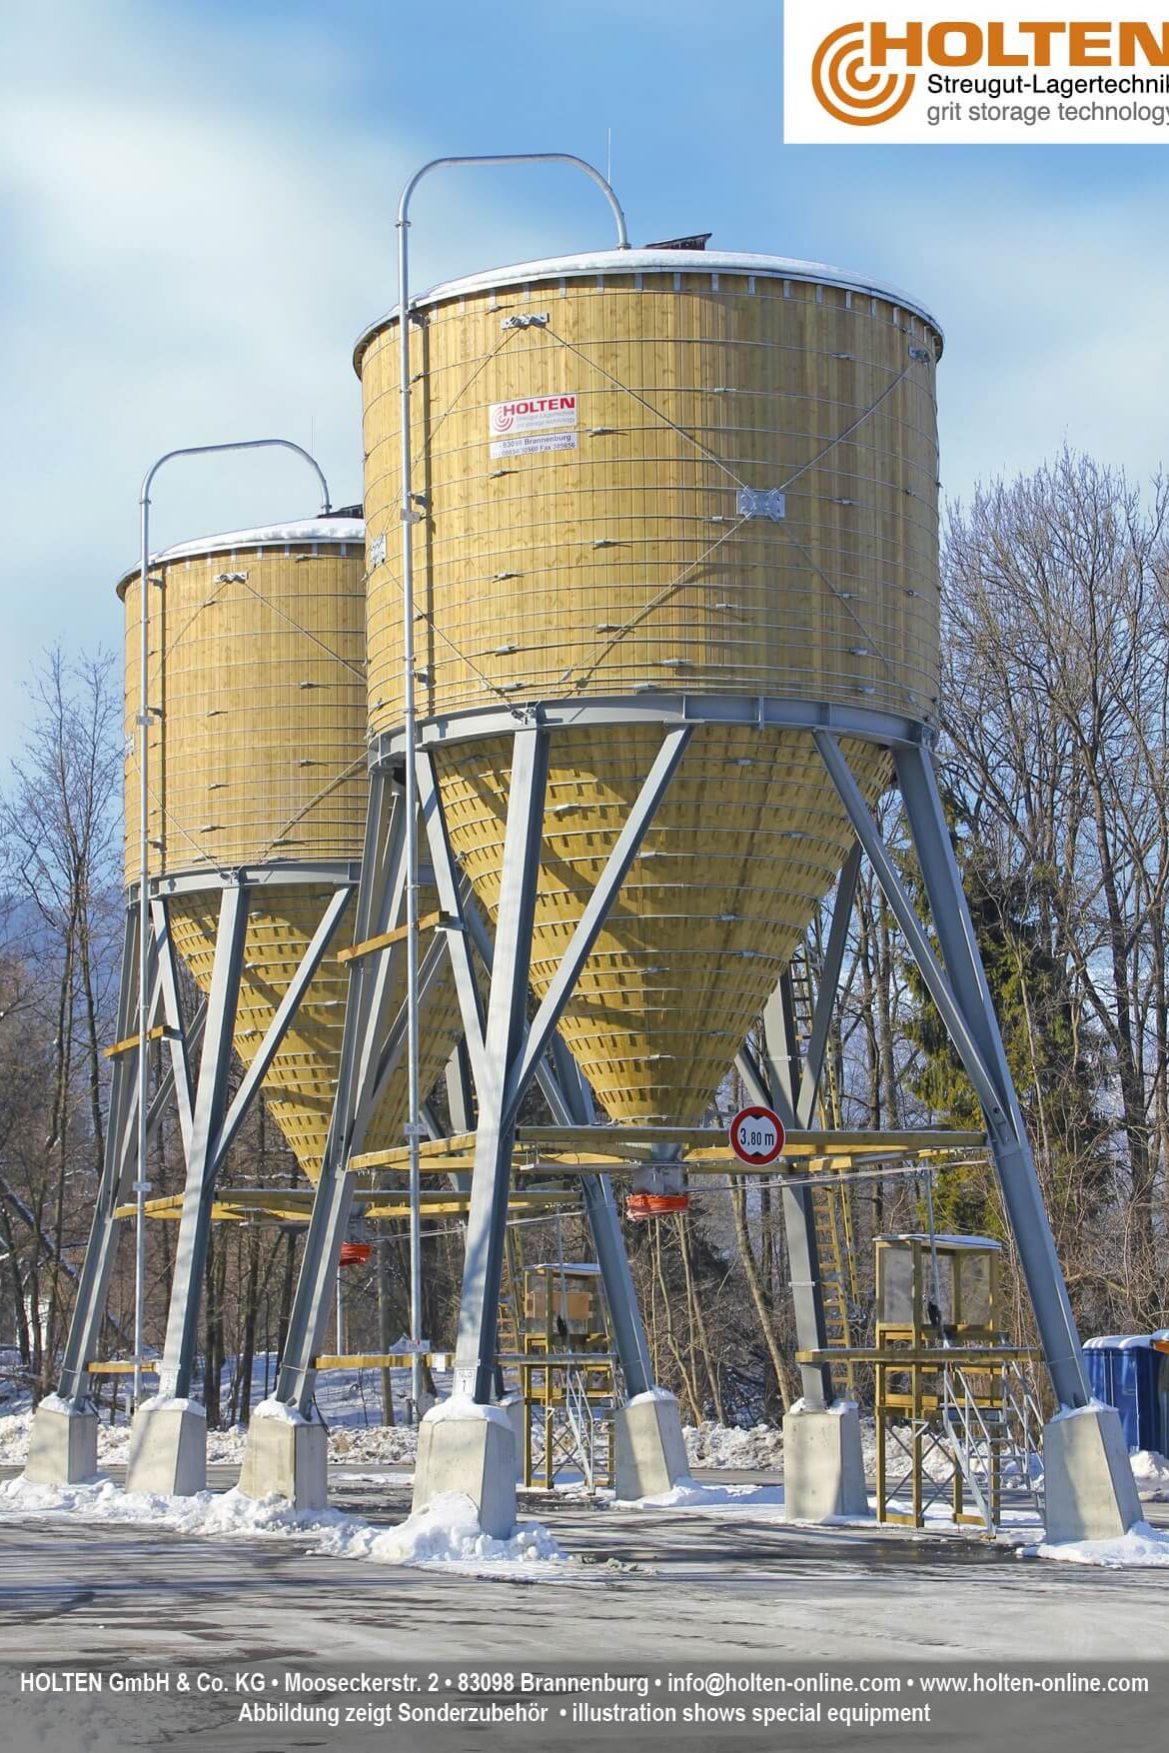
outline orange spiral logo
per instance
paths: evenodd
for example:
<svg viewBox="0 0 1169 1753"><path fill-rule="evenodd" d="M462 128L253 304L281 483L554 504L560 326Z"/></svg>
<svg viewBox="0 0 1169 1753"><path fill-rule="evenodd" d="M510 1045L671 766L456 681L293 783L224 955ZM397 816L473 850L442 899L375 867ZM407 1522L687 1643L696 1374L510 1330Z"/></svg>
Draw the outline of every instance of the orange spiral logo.
<svg viewBox="0 0 1169 1753"><path fill-rule="evenodd" d="M868 70L866 33L863 23L857 22L840 27L828 35L818 47L812 64L812 82L816 97L824 109L837 120L855 126L873 126L886 122L899 113L911 96L915 83L914 73L879 73Z"/></svg>

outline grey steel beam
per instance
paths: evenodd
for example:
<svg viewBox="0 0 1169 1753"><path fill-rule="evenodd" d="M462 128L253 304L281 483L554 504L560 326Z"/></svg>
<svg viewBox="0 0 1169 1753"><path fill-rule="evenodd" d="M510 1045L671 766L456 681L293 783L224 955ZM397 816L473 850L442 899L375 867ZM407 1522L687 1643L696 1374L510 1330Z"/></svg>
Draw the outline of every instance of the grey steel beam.
<svg viewBox="0 0 1169 1753"><path fill-rule="evenodd" d="M806 1173L784 1176L781 1191L781 1202L786 1236L797 1343L800 1350L822 1351L828 1345L813 1202L814 1194ZM830 1367L826 1364L800 1364L801 1393L811 1406L832 1405L834 1388Z"/></svg>
<svg viewBox="0 0 1169 1753"><path fill-rule="evenodd" d="M87 1363L95 1355L103 1323L118 1232L114 1211L124 1200L134 1168L134 1122L139 1096L141 1053L125 1051L114 1057L101 1177L90 1234L81 1271L57 1389L60 1398L72 1402L83 1401L88 1393ZM116 1023L118 1041L127 1039L134 1027L137 998L139 912L135 907L126 910ZM130 1130L130 1150L123 1150L124 1134Z"/></svg>
<svg viewBox="0 0 1169 1753"><path fill-rule="evenodd" d="M790 975L786 969L764 1007L763 1025L764 1069L767 1077L772 1106L779 1115L786 1129L796 1129L796 1099L801 1071Z"/></svg>
<svg viewBox="0 0 1169 1753"><path fill-rule="evenodd" d="M326 890L347 884L356 890L360 880L361 864L350 860L283 860L269 864L246 865L225 870L206 868L166 873L151 880L150 895L164 897L192 893L204 893L218 888L241 886L250 890L290 885L319 885ZM138 886L135 882L127 888L127 897L136 898Z"/></svg>
<svg viewBox="0 0 1169 1753"><path fill-rule="evenodd" d="M896 755L897 776L945 965L958 1002L1001 1100L1002 1117L987 1115L992 1154L1055 1392L1064 1407L1086 1406L1091 1398L1084 1360L1041 1189L979 951L932 766L927 754L901 752Z"/></svg>
<svg viewBox="0 0 1169 1753"><path fill-rule="evenodd" d="M373 1075L363 1082L354 1135L364 1137L369 1122L398 1067L407 1044L408 1025L407 1006L403 1002L382 1044ZM424 1014L442 977L447 956L446 944L439 938L428 946L419 968L418 987L420 1014Z"/></svg>
<svg viewBox="0 0 1169 1753"><path fill-rule="evenodd" d="M810 1036L801 1074L796 1109L799 1125L804 1129L810 1127L822 1080L829 1032L836 1001L860 870L861 849L858 841L850 850L839 875L831 922L814 1004Z"/></svg>
<svg viewBox="0 0 1169 1753"><path fill-rule="evenodd" d="M807 1129L816 1102L859 870L860 844L851 849L840 875L819 988L816 995L806 1057L799 1054L791 973L786 970L764 1012L764 1037L771 1103L789 1128ZM806 1175L785 1177L780 1197L788 1254L797 1341L800 1351L824 1351L828 1340L815 1218L815 1193ZM835 1392L829 1365L800 1365L802 1395L810 1405L831 1405Z"/></svg>
<svg viewBox="0 0 1169 1753"><path fill-rule="evenodd" d="M569 729L710 724L767 727L813 732L818 730L874 742L886 747L933 745L934 733L919 721L878 709L799 699L657 692L633 699L628 696L598 697L585 702L569 700L529 703L523 708L530 724L548 730L564 727ZM516 728L514 708L493 705L433 717L419 726L419 746L431 749L478 738L510 736ZM406 746L402 730L383 733L371 745L371 768L401 762Z"/></svg>
<svg viewBox="0 0 1169 1753"><path fill-rule="evenodd" d="M821 1350L828 1344L812 1189L802 1177L784 1181L780 1201L787 1246L797 1345L802 1350ZM764 1009L763 1028L766 1073L771 1104L788 1130L799 1130L796 1102L802 1076L790 972L786 970ZM802 1396L813 1406L830 1405L835 1394L830 1369L824 1365L800 1365Z"/></svg>
<svg viewBox="0 0 1169 1753"><path fill-rule="evenodd" d="M667 789L683 757L692 734L690 725L668 729L648 774L632 806L532 1022L520 1062L511 1074L505 1104L504 1125L513 1120L536 1063L542 1058L576 983Z"/></svg>
<svg viewBox="0 0 1169 1753"><path fill-rule="evenodd" d="M593 1093L574 1056L558 1032L552 1039L551 1048L555 1087L562 1091L571 1116L563 1121L556 1119L557 1124L590 1126L595 1124L596 1114Z"/></svg>
<svg viewBox="0 0 1169 1753"><path fill-rule="evenodd" d="M454 1390L489 1404L494 1380L496 1340L510 1182L514 1118L508 1116L514 1072L523 1051L531 942L540 862L548 754L546 735L533 729L514 731L512 760L495 949L483 1051L477 1075L478 1121L454 1368Z"/></svg>
<svg viewBox="0 0 1169 1753"><path fill-rule="evenodd" d="M224 1117L248 914L248 890L230 887L223 889L202 1053L194 1105L191 1143L188 1158L159 1388L161 1396L189 1397L196 1352L203 1275L207 1256L216 1170L216 1144Z"/></svg>
<svg viewBox="0 0 1169 1753"><path fill-rule="evenodd" d="M625 1246L610 1176L581 1176L582 1198L601 1272L613 1326L614 1342L629 1393L636 1394L653 1386L652 1363ZM556 1071L549 1067L543 1055L533 1063L532 1073L549 1105L556 1125L592 1124L595 1117L592 1094L565 1042L555 1033L550 1044ZM465 933L490 978L495 962L495 945L473 898L463 894L460 903Z"/></svg>
<svg viewBox="0 0 1169 1753"><path fill-rule="evenodd" d="M748 1044L744 1043L736 1056L735 1065L751 1103L762 1106L771 1105L770 1099L771 1093L761 1069Z"/></svg>
<svg viewBox="0 0 1169 1753"><path fill-rule="evenodd" d="M351 964L336 1093L274 1396L307 1417L311 1410L315 1381L314 1362L330 1317L341 1244L347 1232L352 1204L352 1178L346 1165L363 1138L357 1127L361 1066L371 1064L385 991L378 964L387 959L385 951L359 958ZM358 942L399 926L404 905L403 820L400 798L386 773L372 774L355 928ZM381 1000L375 1007L375 987Z"/></svg>
<svg viewBox="0 0 1169 1753"><path fill-rule="evenodd" d="M465 1041L461 1037L453 1049L444 1073L451 1132L456 1135L470 1133L474 1128L474 1102L470 1063Z"/></svg>
<svg viewBox="0 0 1169 1753"><path fill-rule="evenodd" d="M193 1121L193 1095L187 1034L184 1021L178 970L171 931L168 901L155 897L149 905L162 990L163 1012L168 1033L168 1043L171 1066L171 1084L178 1113L184 1156L189 1155L191 1148Z"/></svg>
<svg viewBox="0 0 1169 1753"><path fill-rule="evenodd" d="M476 911L467 894L451 850L433 757L421 751L417 757L419 808L427 835L440 911L444 916L447 942L464 1031L464 1038L477 1090L485 1074L484 1056L485 1020L468 929L468 914Z"/></svg>
<svg viewBox="0 0 1169 1753"><path fill-rule="evenodd" d="M352 890L345 886L335 892L271 1020L255 1057L245 1073L215 1141L213 1153L213 1173L217 1173L244 1121L303 1001L308 988L317 973L351 899Z"/></svg>
<svg viewBox="0 0 1169 1753"><path fill-rule="evenodd" d="M121 1137L119 1149L119 1161L125 1161L138 1149L137 1101L126 1110L121 1127ZM148 947L150 958L148 973L150 986L148 1011L151 1027L159 1013L161 994L161 974L152 937ZM133 1019L129 1028L134 1029Z"/></svg>
<svg viewBox="0 0 1169 1753"><path fill-rule="evenodd" d="M650 1348L641 1315L610 1176L605 1174L580 1176L582 1200L602 1278L612 1326L614 1345L630 1398L655 1386ZM556 1125L591 1125L595 1118L592 1094L566 1044L557 1036L553 1043L555 1076L541 1063L541 1087L551 1107Z"/></svg>
<svg viewBox="0 0 1169 1753"><path fill-rule="evenodd" d="M371 1082L383 1032L389 1017L393 991L405 954L405 944L400 941L362 960L359 977L350 984L350 996L358 1005L357 1056L352 1094L354 1106L346 1122L351 1132L364 1135L372 1114ZM359 920L358 942L394 930L403 917L406 903L408 868L406 848L404 799L399 789L387 786L384 780L373 781L380 789L378 812L379 851L371 868L381 871L379 883L362 889L361 903L366 916Z"/></svg>
<svg viewBox="0 0 1169 1753"><path fill-rule="evenodd" d="M833 736L817 732L815 740L857 836L875 872L886 898L979 1097L990 1128L1011 1125L1010 1115L1001 1092L985 1060L969 1022L930 943L929 938L840 747Z"/></svg>

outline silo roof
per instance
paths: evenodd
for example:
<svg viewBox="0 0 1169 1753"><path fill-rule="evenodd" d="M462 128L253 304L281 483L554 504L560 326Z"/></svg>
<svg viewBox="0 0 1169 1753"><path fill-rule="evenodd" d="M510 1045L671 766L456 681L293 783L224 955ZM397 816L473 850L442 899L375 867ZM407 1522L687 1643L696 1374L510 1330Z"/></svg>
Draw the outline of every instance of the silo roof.
<svg viewBox="0 0 1169 1753"><path fill-rule="evenodd" d="M365 534L364 519L344 516L321 517L260 526L196 538L151 554L150 565L237 551L318 544L363 544ZM117 589L121 595L126 585L138 575L140 566L136 563L119 578Z"/></svg>
<svg viewBox="0 0 1169 1753"><path fill-rule="evenodd" d="M422 308L476 293L554 279L579 279L610 274L671 273L754 276L830 285L883 298L917 315L944 339L940 323L923 304L898 287L826 264L756 253L658 248L601 251L521 262L440 283L411 298L413 308ZM397 317L396 306L364 330L354 349L354 365L359 371L361 355L372 336Z"/></svg>

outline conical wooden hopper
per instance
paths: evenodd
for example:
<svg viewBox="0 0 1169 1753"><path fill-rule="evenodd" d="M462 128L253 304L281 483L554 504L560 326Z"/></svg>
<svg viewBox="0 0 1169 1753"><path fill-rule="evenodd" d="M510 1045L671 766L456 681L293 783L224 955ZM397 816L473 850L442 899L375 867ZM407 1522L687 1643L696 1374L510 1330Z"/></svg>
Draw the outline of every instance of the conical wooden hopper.
<svg viewBox="0 0 1169 1753"><path fill-rule="evenodd" d="M169 903L174 944L200 990L209 992L219 918L221 876L245 868L285 878L294 866L311 866L312 878L265 882L252 890L234 1044L243 1065L250 1065L336 888L329 878L357 869L362 855L366 805L363 525L349 517L216 536L167 551L151 567L160 587L151 618L150 704L157 709L150 747L152 874L184 879ZM335 953L353 940L352 904L264 1081L266 1104L307 1176L317 1177L333 1104L349 975ZM138 772L134 733L139 701L139 581L133 573L118 586L126 610L126 875L138 879ZM424 1020L422 1073L424 1090L437 1078L457 1036L457 1007L450 982L443 982ZM369 1134L378 1145L399 1144L408 1104L404 1067L392 1077Z"/></svg>
<svg viewBox="0 0 1169 1753"><path fill-rule="evenodd" d="M652 710L703 718L565 1013L562 1030L609 1115L631 1122L698 1120L839 869L852 834L805 726L836 723L861 786L874 801L889 780L888 740L932 719L938 695L937 457L933 375L942 337L930 316L897 294L827 268L770 258L656 249L532 263L440 287L418 302L414 451L426 518L415 531L419 653L453 847L489 912L497 905L511 743L498 732L508 710L545 703L555 709L531 982L542 995L662 738ZM356 350L365 406L371 724L377 734L401 723L396 318L370 329ZM573 727L568 704L597 709ZM801 728L775 723L777 703Z"/></svg>

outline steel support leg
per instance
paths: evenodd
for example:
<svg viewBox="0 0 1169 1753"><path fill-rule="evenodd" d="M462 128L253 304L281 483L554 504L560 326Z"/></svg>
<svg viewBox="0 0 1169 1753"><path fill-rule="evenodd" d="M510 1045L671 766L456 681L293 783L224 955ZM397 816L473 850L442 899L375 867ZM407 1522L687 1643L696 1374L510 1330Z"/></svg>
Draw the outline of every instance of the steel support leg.
<svg viewBox="0 0 1169 1753"><path fill-rule="evenodd" d="M1086 1406L1091 1397L1083 1356L1037 1174L983 967L929 756L921 749L897 752L896 771L945 966L954 994L996 1087L1003 1113L988 1119L992 1155L1056 1395L1064 1407Z"/></svg>
<svg viewBox="0 0 1169 1753"><path fill-rule="evenodd" d="M520 1086L517 1074L525 1040L527 984L540 860L548 753L546 735L534 729L517 732L514 739L495 950L480 1075L477 1084L478 1122L454 1367L454 1393L469 1395L482 1404L490 1403L494 1378L497 1325L511 1174L511 1153Z"/></svg>
<svg viewBox="0 0 1169 1753"><path fill-rule="evenodd" d="M823 968L815 1000L807 1056L801 1061L796 1028L794 999L790 973L784 973L764 1012L765 1072L771 1104L786 1123L807 1129L813 1117L822 1072L829 1028L836 997L859 868L859 845L846 858L838 885ZM822 1351L828 1344L815 1220L814 1191L807 1175L786 1176L780 1197L788 1252L797 1344L801 1351ZM832 1405L835 1387L828 1364L801 1364L800 1369L802 1397L812 1407Z"/></svg>
<svg viewBox="0 0 1169 1753"><path fill-rule="evenodd" d="M362 1100L362 1084L373 1078L391 988L392 952L381 952L357 959L351 967L337 1089L274 1396L305 1418L311 1413L315 1379L314 1363L330 1316L341 1245L347 1231L353 1198L347 1158L361 1146L372 1103ZM400 795L386 774L375 774L372 779L355 932L358 943L395 928L400 924L405 892L404 825Z"/></svg>
<svg viewBox="0 0 1169 1753"><path fill-rule="evenodd" d="M225 1110L248 913L248 890L240 885L223 889L207 1017L192 1116L192 1128L159 1389L161 1398L189 1398L196 1352L202 1285L208 1250L219 1138Z"/></svg>
<svg viewBox="0 0 1169 1753"><path fill-rule="evenodd" d="M1090 1396L1082 1355L1037 1176L979 954L928 753L923 749L897 751L897 774L945 966L940 965L836 739L827 732L814 733L829 772L983 1106L993 1160L1022 1265L1053 1387L1061 1405L1072 1408L1087 1406Z"/></svg>
<svg viewBox="0 0 1169 1753"><path fill-rule="evenodd" d="M128 1134L132 1142L139 1095L141 1055L136 1051L120 1053L114 1061L104 1147L103 1166L91 1230L80 1277L57 1389L60 1399L82 1406L88 1395L89 1381L86 1366L96 1353L105 1314L109 1283L118 1237L117 1207L124 1202L136 1167L132 1150L123 1149ZM138 953L138 909L132 905L126 913L116 1030L118 1040L128 1039L135 1026ZM157 970L150 970L150 984L157 993Z"/></svg>
<svg viewBox="0 0 1169 1753"><path fill-rule="evenodd" d="M580 1176L582 1199L605 1291L616 1350L629 1398L646 1392L655 1385L653 1368L610 1176L589 1174ZM591 1093L566 1045L557 1036L553 1042L555 1078L548 1074L540 1083L558 1125L591 1125L595 1119Z"/></svg>

